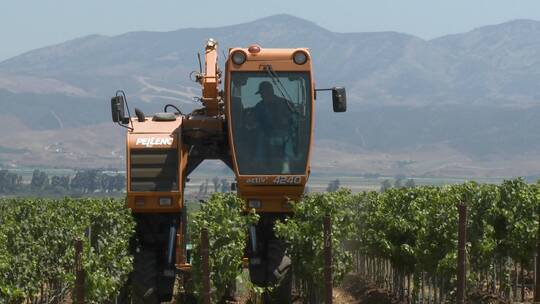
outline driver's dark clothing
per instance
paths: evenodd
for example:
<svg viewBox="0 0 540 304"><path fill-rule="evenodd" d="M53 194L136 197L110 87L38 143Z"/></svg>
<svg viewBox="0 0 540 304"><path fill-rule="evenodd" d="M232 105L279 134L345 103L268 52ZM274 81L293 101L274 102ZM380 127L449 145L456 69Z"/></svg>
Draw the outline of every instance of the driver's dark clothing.
<svg viewBox="0 0 540 304"><path fill-rule="evenodd" d="M263 132L272 137L284 137L288 136L290 127L291 113L287 100L278 96L273 95L270 100L262 100L254 106L254 114L259 125Z"/></svg>
<svg viewBox="0 0 540 304"><path fill-rule="evenodd" d="M268 96L255 105L253 111L259 130L262 134L257 135L255 139L255 149L254 158L259 161L267 163L273 163L272 168L279 168L279 174L286 174L290 173L288 151L291 151L292 113L287 100L273 94Z"/></svg>

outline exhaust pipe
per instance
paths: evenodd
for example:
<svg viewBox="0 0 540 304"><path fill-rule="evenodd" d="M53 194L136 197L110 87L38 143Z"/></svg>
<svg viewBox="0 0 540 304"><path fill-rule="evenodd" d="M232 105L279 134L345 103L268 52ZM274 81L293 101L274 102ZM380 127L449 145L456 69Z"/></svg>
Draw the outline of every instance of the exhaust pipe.
<svg viewBox="0 0 540 304"><path fill-rule="evenodd" d="M173 220L170 227L169 231L168 246L168 251L167 249L168 255L168 259L167 261L169 266L172 266L173 262L174 249L174 245L176 237L176 233L177 225L176 220Z"/></svg>
<svg viewBox="0 0 540 304"><path fill-rule="evenodd" d="M250 240L252 252L254 255L257 251L257 244L256 231L255 226L251 225L250 225L248 229L249 231Z"/></svg>

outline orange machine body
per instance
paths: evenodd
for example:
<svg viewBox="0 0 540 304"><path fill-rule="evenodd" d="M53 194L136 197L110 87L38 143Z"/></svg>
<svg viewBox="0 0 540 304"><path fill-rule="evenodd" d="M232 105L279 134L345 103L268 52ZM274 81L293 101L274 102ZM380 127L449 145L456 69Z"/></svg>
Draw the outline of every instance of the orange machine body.
<svg viewBox="0 0 540 304"><path fill-rule="evenodd" d="M149 117L143 123L132 117L133 129L127 134L127 188L128 206L136 213L166 213L181 212L183 205L183 192L186 179L196 166L205 159L221 159L235 172L238 195L246 201L246 208L255 208L257 212L287 213L291 212L291 203L299 200L303 194L310 172L310 152L313 139L314 91L311 58L307 49L270 49L260 48L255 54L246 48L234 48L229 50L229 57L225 64L225 76L224 91L219 90L221 72L217 65L217 45L210 42L206 47L205 74L198 74L197 81L201 84L203 108L189 115L178 115L174 121L156 121ZM239 169L239 161L234 139L241 134L234 134L232 125L234 118L231 109L231 75L236 72L263 72L268 65L275 73L290 72L302 72L307 75L308 85L306 96L309 110L309 122L305 125L306 130L304 142L306 155L305 168L292 174L243 174ZM223 136L225 146L221 152L200 160L193 165L193 148L192 141L208 141L208 135ZM230 55L236 51L243 51L247 56L246 61L240 65L233 63ZM293 60L293 53L303 51L308 58L305 64L296 64Z"/></svg>
<svg viewBox="0 0 540 304"><path fill-rule="evenodd" d="M183 193L182 189L183 171L186 161L181 142L180 130L183 118L179 117L172 121L154 121L148 117L143 123L132 117L133 129L127 135L126 143L127 159L127 206L135 212L141 213L148 212L152 213L159 212L180 212L183 206Z"/></svg>

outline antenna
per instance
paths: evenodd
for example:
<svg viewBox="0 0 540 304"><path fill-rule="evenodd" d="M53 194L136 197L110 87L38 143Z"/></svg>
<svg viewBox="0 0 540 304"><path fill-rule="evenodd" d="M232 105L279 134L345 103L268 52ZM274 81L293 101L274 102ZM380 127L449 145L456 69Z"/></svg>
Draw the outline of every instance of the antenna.
<svg viewBox="0 0 540 304"><path fill-rule="evenodd" d="M197 53L198 59L200 72L198 72L202 74L202 65L200 52Z"/></svg>

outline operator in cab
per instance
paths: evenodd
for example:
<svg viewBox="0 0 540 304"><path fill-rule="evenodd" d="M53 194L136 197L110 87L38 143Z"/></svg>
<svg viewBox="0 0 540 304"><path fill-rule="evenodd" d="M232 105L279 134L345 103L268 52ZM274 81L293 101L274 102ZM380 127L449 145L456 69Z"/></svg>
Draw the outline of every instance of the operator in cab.
<svg viewBox="0 0 540 304"><path fill-rule="evenodd" d="M294 110L287 99L275 95L273 86L269 81L264 81L259 84L259 90L255 94L261 95L261 100L254 106L254 112L257 120L263 130L268 136L275 137L286 137L289 132L291 114Z"/></svg>
<svg viewBox="0 0 540 304"><path fill-rule="evenodd" d="M255 155L257 159L261 159L273 162L276 167L281 167L281 173L286 174L290 172L288 155L292 154L292 143L291 139L292 135L292 113L294 113L294 109L290 101L275 94L273 85L268 81L263 81L259 84L258 91L254 93L260 95L261 99L254 107L253 112L262 136L258 136Z"/></svg>

